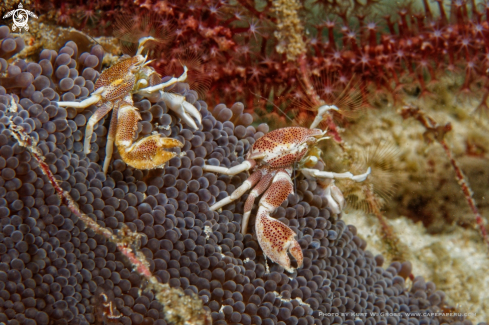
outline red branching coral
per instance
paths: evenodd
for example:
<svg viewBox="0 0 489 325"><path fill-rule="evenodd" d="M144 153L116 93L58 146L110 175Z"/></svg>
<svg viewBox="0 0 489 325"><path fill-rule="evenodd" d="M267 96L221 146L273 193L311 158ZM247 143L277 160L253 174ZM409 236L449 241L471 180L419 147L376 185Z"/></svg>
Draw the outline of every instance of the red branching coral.
<svg viewBox="0 0 489 325"><path fill-rule="evenodd" d="M179 62L188 62L188 57L200 57L201 64L196 65L197 75L195 85L210 83L207 100L220 98L230 102L241 100L247 102L249 111L259 103L261 110L254 110L258 114L275 113L277 119L284 118L278 109L267 106L258 96L269 100L295 118L298 111L288 104L300 93L314 106L321 105L313 79L326 73L339 76L345 80L356 79L363 94L363 104L368 104L368 93L381 94L397 100L407 91L411 94L429 94L431 85L439 81L442 74L453 73L463 77L460 93L489 92L489 84L486 74L489 63L489 3L476 5L475 0L435 0L437 7L430 7L428 0L423 0L423 8L417 8L409 2L387 10L386 14L379 14L380 0L370 0L363 4L357 1L319 0L313 3L296 0L275 0L259 5L250 0L240 0L232 5L224 1L194 0L182 5L175 1L137 1L133 3L110 0L104 0L82 5L77 1L51 2L51 10L55 10L57 22L92 30L94 34L157 32L163 33L165 42L159 49L155 66L162 74L179 73ZM118 17L130 22L129 29L115 22ZM480 108L485 108L487 95L481 99Z"/></svg>

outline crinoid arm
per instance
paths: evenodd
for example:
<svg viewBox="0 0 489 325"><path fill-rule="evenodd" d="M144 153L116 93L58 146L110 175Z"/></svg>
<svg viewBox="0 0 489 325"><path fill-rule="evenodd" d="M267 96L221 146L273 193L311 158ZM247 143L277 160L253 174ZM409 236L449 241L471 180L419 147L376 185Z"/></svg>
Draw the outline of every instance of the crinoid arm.
<svg viewBox="0 0 489 325"><path fill-rule="evenodd" d="M256 162L251 159L249 159L244 161L240 164L230 168L223 167L210 165L204 165L202 168L204 171L215 172L227 175L235 175L241 172L249 170L255 166Z"/></svg>
<svg viewBox="0 0 489 325"><path fill-rule="evenodd" d="M97 103L102 99L102 95L101 95L104 90L104 87L101 87L91 94L91 96L80 102L70 101L61 101L57 102L58 106L63 107L70 107L79 109L83 109L88 107L89 106Z"/></svg>
<svg viewBox="0 0 489 325"><path fill-rule="evenodd" d="M159 134L150 135L136 142L132 142L137 130L137 121L142 118L135 107L126 104L120 107L118 111L117 124L117 129L115 137L115 141L122 159L129 165L138 169L151 169L163 167L166 162L177 155L175 152L171 152L164 150L176 147L183 147L183 144L178 140L164 137Z"/></svg>
<svg viewBox="0 0 489 325"><path fill-rule="evenodd" d="M355 181L360 182L364 181L371 172L370 166L365 173L358 175L354 175L350 172L340 173L336 173L332 172L322 171L316 169L312 169L304 168L300 170L307 178L318 179L316 178L325 179L325 178L332 179L350 179Z"/></svg>
<svg viewBox="0 0 489 325"><path fill-rule="evenodd" d="M295 258L299 267L301 267L303 262L303 256L301 248L295 237L296 235L294 231L282 222L271 217L270 216L285 200L289 194L293 193L293 184L289 174L284 171L279 171L273 178L272 183L261 199L255 223L255 228L259 244L266 256L283 267L289 272L295 272L289 259L288 252Z"/></svg>

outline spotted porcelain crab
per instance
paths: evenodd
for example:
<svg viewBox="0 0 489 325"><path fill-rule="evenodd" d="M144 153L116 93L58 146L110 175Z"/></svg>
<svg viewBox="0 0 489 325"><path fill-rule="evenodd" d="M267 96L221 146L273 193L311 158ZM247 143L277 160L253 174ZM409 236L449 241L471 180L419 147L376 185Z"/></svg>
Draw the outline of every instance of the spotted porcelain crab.
<svg viewBox="0 0 489 325"><path fill-rule="evenodd" d="M288 195L294 193L293 183L291 177L294 164L300 162L317 142L327 138L324 131L316 128L294 127L286 127L270 132L257 140L248 153L244 162L231 168L207 165L202 166L204 170L229 175L235 175L244 171L251 170L251 174L248 179L229 196L214 204L210 209L214 211L228 204L242 196L245 192L253 188L244 205L244 213L242 225L242 233L245 234L253 205L256 198L264 192L260 201L255 223L255 228L258 241L266 257L279 264L290 272L294 271L289 258L288 251L296 259L298 267L302 266L303 257L301 247L295 238L296 233L282 222L271 217L272 213L284 202ZM343 208L344 202L343 196L334 183L334 178L346 178L361 182L370 174L370 167L365 174L355 176L349 172L343 173L335 173L299 167L299 171L309 178L325 181L324 195L327 199L330 206ZM325 113L324 109L319 111L321 117ZM317 126L316 122L311 126Z"/></svg>
<svg viewBox="0 0 489 325"><path fill-rule="evenodd" d="M194 129L198 128L192 117L200 124L201 116L199 112L193 105L186 101L184 96L162 91L166 88L176 83L185 81L187 74L187 69L184 65L184 71L181 76L164 82L152 67L147 65L152 61L147 61L147 56L142 55L145 43L155 39L151 37L147 37L140 40L137 54L133 57L123 58L117 63L104 71L99 77L95 84L94 91L90 96L81 102L67 101L58 102L58 106L82 109L97 103L98 108L88 121L85 133L84 151L87 155L90 151L90 144L95 124L111 111L113 111L109 129L104 166L104 172L107 172L112 155L114 142L117 146L122 159L129 165L139 169L149 169L161 167L177 154L164 150L175 147L183 147L182 143L175 139L164 137L159 134L151 135L134 142L134 138L137 131L137 123L141 118L137 108L133 104L132 94L137 94L148 99L152 102L164 101L169 109L177 113L183 121Z"/></svg>

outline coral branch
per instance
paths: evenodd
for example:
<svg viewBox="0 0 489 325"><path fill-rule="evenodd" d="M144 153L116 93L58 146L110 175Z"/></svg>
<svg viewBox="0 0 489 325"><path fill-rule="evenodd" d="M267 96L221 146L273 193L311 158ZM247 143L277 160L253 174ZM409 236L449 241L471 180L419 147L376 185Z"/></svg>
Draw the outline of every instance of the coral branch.
<svg viewBox="0 0 489 325"><path fill-rule="evenodd" d="M302 85L304 92L313 106L317 108L318 107L324 104L324 103L319 96L310 77L308 67L306 55L302 53L297 60L299 67L298 73L300 78L302 81L301 87ZM344 149L343 142L340 134L338 129L331 116L329 114L326 119L326 123L328 127L328 132L337 143Z"/></svg>
<svg viewBox="0 0 489 325"><path fill-rule="evenodd" d="M147 288L155 291L155 297L164 307L166 318L169 322L176 324L195 325L200 325L211 324L211 317L203 307L202 301L196 296L186 296L181 289L172 288L167 284L163 284L151 273L147 259L139 248L139 244L141 235L131 231L128 227L124 227L115 234L110 230L101 226L95 221L87 215L81 212L77 205L68 192L64 191L51 171L48 164L44 162L44 158L34 139L25 133L22 127L16 125L11 121L9 128L13 136L18 142L22 146L29 150L29 151L38 163L40 168L51 184L62 201L69 209L74 214L96 233L115 243L122 254L127 257L136 272L148 281Z"/></svg>
<svg viewBox="0 0 489 325"><path fill-rule="evenodd" d="M381 237L387 245L393 258L393 260L398 261L407 261L406 248L402 244L394 229L386 222L385 218L379 208L380 204L376 203L371 204L372 212L377 218L382 228ZM367 200L374 202L378 200L370 188L366 187L364 191Z"/></svg>
<svg viewBox="0 0 489 325"><path fill-rule="evenodd" d="M256 16L256 17L260 18L264 15L262 13L255 9L255 7L251 4L249 4L247 0L238 0L239 3L248 10Z"/></svg>
<svg viewBox="0 0 489 325"><path fill-rule="evenodd" d="M302 6L300 2L296 0L275 0L273 3L273 10L277 16L277 29L274 34L278 41L276 47L277 53L285 53L287 57L287 60L292 61L302 54L306 52L306 46L303 39L304 29L302 22L299 17L298 11Z"/></svg>
<svg viewBox="0 0 489 325"><path fill-rule="evenodd" d="M476 223L479 228L484 241L489 245L489 239L485 228L483 219L472 196L472 191L461 169L453 156L453 154L445 140L445 134L452 130L450 122L443 126L438 125L435 120L423 112L417 107L406 106L402 109L401 114L404 119L412 117L419 121L426 129L424 135L425 139L429 144L435 140L442 146L456 174L456 178L460 186L468 204L474 214Z"/></svg>

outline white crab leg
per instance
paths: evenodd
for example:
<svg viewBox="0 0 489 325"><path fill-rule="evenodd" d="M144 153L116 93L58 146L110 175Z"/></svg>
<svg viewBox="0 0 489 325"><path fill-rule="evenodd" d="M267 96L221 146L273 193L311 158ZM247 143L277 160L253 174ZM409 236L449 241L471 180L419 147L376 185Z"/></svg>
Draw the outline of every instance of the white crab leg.
<svg viewBox="0 0 489 325"><path fill-rule="evenodd" d="M107 140L106 147L106 157L105 157L103 169L105 174L107 174L111 159L112 159L114 144L115 139L117 130L117 118L118 114L119 106L113 108L112 117L110 123Z"/></svg>
<svg viewBox="0 0 489 325"><path fill-rule="evenodd" d="M193 129L199 129L193 120L188 114L192 116L198 121L199 125L202 123L202 118L200 112L193 105L186 101L184 96L172 93L168 93L160 91L160 100L164 101L168 108L172 110L178 114L186 124L190 125Z"/></svg>
<svg viewBox="0 0 489 325"><path fill-rule="evenodd" d="M342 211L345 205L345 198L340 190L335 184L333 179L323 181L318 181L319 188L322 188L322 196L326 198L328 202L328 206L333 213L338 214Z"/></svg>
<svg viewBox="0 0 489 325"><path fill-rule="evenodd" d="M153 86L144 88L139 90L137 93L143 96L147 96L158 91L168 87L178 82L182 82L186 81L188 68L185 66L183 66L184 70L183 74L180 77L176 78L174 77L167 81L167 82L163 83Z"/></svg>
<svg viewBox="0 0 489 325"><path fill-rule="evenodd" d="M190 125L193 129L198 129L197 125L191 117L186 113L190 113L201 125L201 120L202 118L200 112L191 104L186 101L184 96L172 93L168 93L161 91L159 91L151 94L145 95L143 96L152 102L164 101L168 108L172 110L178 114L186 124Z"/></svg>
<svg viewBox="0 0 489 325"><path fill-rule="evenodd" d="M91 94L91 96L80 102L68 101L65 102L61 101L56 104L61 107L84 108L85 108L91 105L95 104L100 101L102 97L101 94L105 88L106 87L101 87Z"/></svg>
<svg viewBox="0 0 489 325"><path fill-rule="evenodd" d="M259 181L262 176L262 172L260 171L256 171L240 186L229 196L221 200L213 205L209 208L212 212L234 201L239 198Z"/></svg>
<svg viewBox="0 0 489 325"><path fill-rule="evenodd" d="M310 127L310 129L316 128L319 124L324 118L324 114L325 114L330 110L334 110L338 111L339 110L337 106L333 105L323 105L318 108L318 113Z"/></svg>
<svg viewBox="0 0 489 325"><path fill-rule="evenodd" d="M269 188L270 184L273 180L274 174L270 173L266 170L263 170L260 175L264 174L258 183L253 189L245 202L242 223L242 227L241 232L244 236L246 234L250 216L253 205L256 198Z"/></svg>
<svg viewBox="0 0 489 325"><path fill-rule="evenodd" d="M306 177L311 178L319 178L342 179L350 179L355 181L360 182L364 181L371 172L371 168L369 167L366 173L359 175L354 175L350 172L340 173L328 172L324 171L320 171L316 169L311 169L305 168L301 169L301 171Z"/></svg>
<svg viewBox="0 0 489 325"><path fill-rule="evenodd" d="M235 175L241 172L249 170L255 166L256 162L253 160L249 159L244 161L240 164L230 168L222 167L219 166L205 165L201 168L206 171L215 172L227 175Z"/></svg>
<svg viewBox="0 0 489 325"><path fill-rule="evenodd" d="M95 112L90 118L87 123L86 129L85 129L84 152L86 154L90 153L91 138L92 138L94 126L106 115L108 114L115 104L109 103L105 103L95 111Z"/></svg>
<svg viewBox="0 0 489 325"><path fill-rule="evenodd" d="M154 40L156 41L157 40L153 37L149 36L147 37L141 38L139 41L138 50L136 54L137 55L141 55L142 52L144 48L144 44L149 41Z"/></svg>

